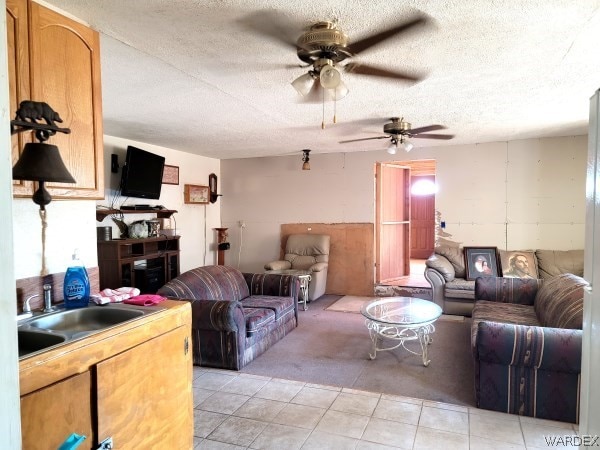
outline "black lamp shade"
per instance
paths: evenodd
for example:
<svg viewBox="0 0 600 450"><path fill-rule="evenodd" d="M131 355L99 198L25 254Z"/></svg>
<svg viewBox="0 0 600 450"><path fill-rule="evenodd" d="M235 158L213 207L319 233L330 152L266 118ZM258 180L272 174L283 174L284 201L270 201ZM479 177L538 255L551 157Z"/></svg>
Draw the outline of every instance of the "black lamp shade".
<svg viewBox="0 0 600 450"><path fill-rule="evenodd" d="M76 181L69 172L64 163L60 155L58 147L49 144L39 143L27 143L24 148L21 156L13 168L13 174L12 178L15 180L27 180L43 182L52 182L75 183Z"/></svg>

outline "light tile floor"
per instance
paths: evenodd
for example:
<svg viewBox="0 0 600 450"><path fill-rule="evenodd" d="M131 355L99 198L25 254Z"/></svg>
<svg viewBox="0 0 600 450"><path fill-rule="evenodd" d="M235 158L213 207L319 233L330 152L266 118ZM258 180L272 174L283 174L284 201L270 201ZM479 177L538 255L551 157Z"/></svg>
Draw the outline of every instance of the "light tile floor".
<svg viewBox="0 0 600 450"><path fill-rule="evenodd" d="M523 449L532 450L551 447L572 448L576 446L548 444L550 439L572 439L577 430L576 425L500 413L468 407L384 394L258 376L231 371L194 367L194 449L236 450L241 449L336 449L374 450L379 449L445 449L502 450Z"/></svg>

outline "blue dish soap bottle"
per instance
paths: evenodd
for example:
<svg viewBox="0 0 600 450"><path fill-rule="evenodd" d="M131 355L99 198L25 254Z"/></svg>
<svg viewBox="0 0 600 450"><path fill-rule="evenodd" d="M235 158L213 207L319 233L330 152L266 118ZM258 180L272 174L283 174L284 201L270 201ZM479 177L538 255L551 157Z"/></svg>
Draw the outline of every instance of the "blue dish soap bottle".
<svg viewBox="0 0 600 450"><path fill-rule="evenodd" d="M74 250L70 267L68 267L65 275L63 289L65 309L87 307L90 299L90 287L89 278L85 267L79 258L77 249Z"/></svg>

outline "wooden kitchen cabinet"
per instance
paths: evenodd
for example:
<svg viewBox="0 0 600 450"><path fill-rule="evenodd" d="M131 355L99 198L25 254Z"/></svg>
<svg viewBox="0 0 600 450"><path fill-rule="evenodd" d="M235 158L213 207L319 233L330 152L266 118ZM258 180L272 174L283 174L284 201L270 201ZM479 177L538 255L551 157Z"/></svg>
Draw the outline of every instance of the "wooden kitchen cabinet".
<svg viewBox="0 0 600 450"><path fill-rule="evenodd" d="M191 308L188 302L166 300L160 304L166 306L165 310L27 358L20 360L21 416L23 449L56 448L73 433L87 436L80 449L96 449L99 443L110 437L114 448L123 449L163 448L168 449L191 449L193 445L192 355L191 346Z"/></svg>
<svg viewBox="0 0 600 450"><path fill-rule="evenodd" d="M108 437L112 437L115 448L165 448L179 449L192 448L193 433L181 431L180 424L189 424L192 419L190 412L182 407L189 399L189 379L185 376L190 364L191 349L183 348L190 345L188 338L189 330L181 327L164 335L155 338L130 350L98 364L97 369L98 386L97 393L98 438L100 442ZM189 425L183 430L189 430Z"/></svg>
<svg viewBox="0 0 600 450"><path fill-rule="evenodd" d="M57 146L68 170L75 177L76 183L47 183L46 187L53 198L104 199L103 140L100 72L100 53L99 34L85 25L34 2L26 0L6 0L11 118L15 117L16 110L20 102L27 99L48 103L59 114L63 121L59 126L72 129L70 134L57 133L47 142ZM29 131L13 137L12 143L13 165L16 161L25 143L34 141L33 133ZM30 196L33 192L33 182L15 182L14 195L19 197Z"/></svg>
<svg viewBox="0 0 600 450"><path fill-rule="evenodd" d="M38 450L56 449L73 433L86 436L86 443L80 448L91 448L92 435L91 410L91 375L88 371L21 397L22 435L22 448L29 450Z"/></svg>

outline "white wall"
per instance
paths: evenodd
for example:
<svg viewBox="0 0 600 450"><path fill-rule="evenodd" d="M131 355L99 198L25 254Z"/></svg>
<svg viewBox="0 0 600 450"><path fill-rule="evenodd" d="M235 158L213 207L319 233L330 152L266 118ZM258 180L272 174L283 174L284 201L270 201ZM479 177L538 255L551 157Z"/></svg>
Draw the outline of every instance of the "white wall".
<svg viewBox="0 0 600 450"><path fill-rule="evenodd" d="M127 145L131 145L165 157L165 164L179 167L179 185L162 184L160 200L153 200L130 198L118 198L115 203L116 208L123 204L139 204L164 205L167 209L179 211L173 215L172 225L175 225L180 238L180 268L182 272L199 266L216 264L217 233L212 229L221 226L220 212L221 208L221 201L206 205L184 203L184 184L207 185L209 173L215 173L220 184L220 160L198 156L167 148L105 135L104 138L105 176L106 196L104 200L96 202L98 205L109 206L118 190L121 173L121 168L117 174L110 173L111 154L118 154L120 168L124 165ZM148 214L129 214L124 216L124 221L128 224L137 220L147 220L155 217ZM102 222L96 222L96 226L113 226L113 238L119 238L119 230L110 217L106 217ZM94 249L96 240L94 229Z"/></svg>
<svg viewBox="0 0 600 450"><path fill-rule="evenodd" d="M279 258L280 224L310 222L331 223L374 222L374 166L375 162L424 159L436 159L436 178L440 187L436 199L436 208L441 214L451 239L466 245L488 245L508 249L540 248L559 249L583 248L584 238L587 136L575 136L444 147L418 148L407 154L388 155L385 151L317 154L310 155L311 171L302 171L301 151L295 156L225 160L221 162L222 184L222 219L224 227L229 227L230 250L226 253L226 263L251 271L261 271L265 262ZM242 230L237 224L243 219L247 226Z"/></svg>

